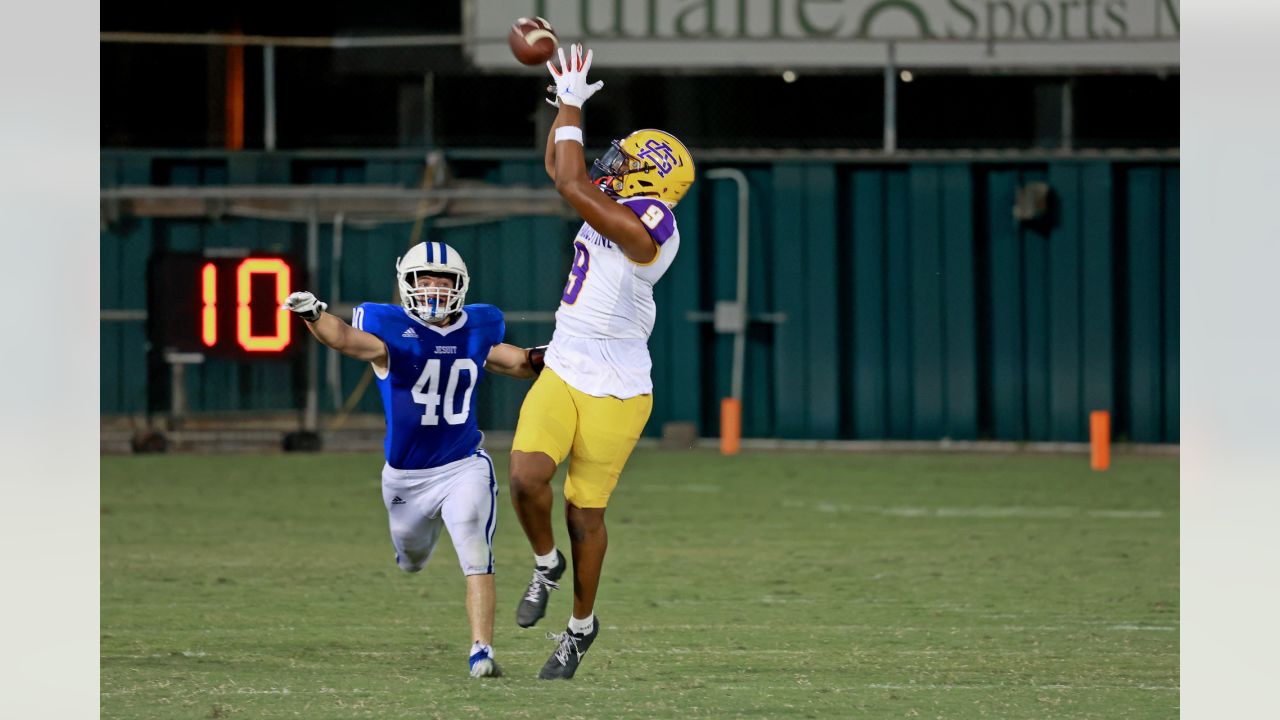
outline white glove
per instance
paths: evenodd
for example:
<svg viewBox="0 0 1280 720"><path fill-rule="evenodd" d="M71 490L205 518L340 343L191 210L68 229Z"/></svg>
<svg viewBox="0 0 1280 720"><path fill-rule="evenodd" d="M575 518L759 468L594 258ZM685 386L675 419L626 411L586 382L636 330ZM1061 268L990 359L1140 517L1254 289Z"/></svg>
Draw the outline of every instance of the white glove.
<svg viewBox="0 0 1280 720"><path fill-rule="evenodd" d="M555 83L557 102L580 108L597 91L603 87L603 80L592 84L587 83L587 73L591 66L593 55L592 50L587 50L584 59L582 46L576 43L571 45L570 62L566 63L563 47L557 50L560 62L559 71L551 61L546 62Z"/></svg>
<svg viewBox="0 0 1280 720"><path fill-rule="evenodd" d="M311 292L303 291L291 293L281 307L295 313L307 321L316 322L323 311L327 309L327 303L318 300Z"/></svg>

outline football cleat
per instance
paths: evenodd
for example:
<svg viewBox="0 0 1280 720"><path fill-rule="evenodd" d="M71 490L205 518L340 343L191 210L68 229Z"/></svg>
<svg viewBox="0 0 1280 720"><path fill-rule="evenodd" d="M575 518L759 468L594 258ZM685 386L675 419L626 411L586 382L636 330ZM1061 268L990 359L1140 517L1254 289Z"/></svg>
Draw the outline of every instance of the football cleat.
<svg viewBox="0 0 1280 720"><path fill-rule="evenodd" d="M600 628L600 620L596 616L591 632L584 635L576 634L567 629L559 635L548 634L548 639L558 640L559 644L538 675L540 679L572 679L581 660L597 636Z"/></svg>
<svg viewBox="0 0 1280 720"><path fill-rule="evenodd" d="M531 580L517 608L516 619L518 626L526 628L534 626L545 614L551 590L559 589L557 582L567 569L567 561L561 552L556 550L557 566L553 568L536 567Z"/></svg>
<svg viewBox="0 0 1280 720"><path fill-rule="evenodd" d="M481 649L472 654L469 658L470 672L470 677L474 678L489 677L500 677L502 674L501 669L493 658L491 649Z"/></svg>

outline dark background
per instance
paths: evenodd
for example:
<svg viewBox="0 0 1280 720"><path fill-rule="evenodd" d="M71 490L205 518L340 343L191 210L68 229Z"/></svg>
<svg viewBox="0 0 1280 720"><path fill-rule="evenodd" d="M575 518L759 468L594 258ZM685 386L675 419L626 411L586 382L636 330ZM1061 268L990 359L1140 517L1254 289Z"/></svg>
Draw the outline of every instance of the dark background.
<svg viewBox="0 0 1280 720"><path fill-rule="evenodd" d="M468 65L460 46L455 47L333 50L301 48L276 48L277 148L538 147L543 139L535 119L545 82L538 74L521 73L513 60L511 75L481 71ZM901 149L1032 149L1061 147L1063 84L1071 83L1073 148L1173 148L1178 146L1179 75L1175 74L1096 73L1084 75L971 74L913 69L914 82L898 82L897 129ZM801 73L796 83L785 83L776 72L746 71L667 76L653 71L600 71L612 97L661 98L661 103L604 103L591 107L593 125L617 133L635 126L680 126L687 143L705 148L829 148L876 149L882 146L883 78L879 71ZM101 44L101 143L104 148L216 148L224 145L226 49L220 46ZM397 3L392 7L322 3L307 5L230 3L215 5L102 4L102 31L207 33L239 31L251 35L330 36L461 33L461 2ZM245 148L262 148L262 49L248 46L245 56ZM424 76L432 74L434 103L425 111Z"/></svg>

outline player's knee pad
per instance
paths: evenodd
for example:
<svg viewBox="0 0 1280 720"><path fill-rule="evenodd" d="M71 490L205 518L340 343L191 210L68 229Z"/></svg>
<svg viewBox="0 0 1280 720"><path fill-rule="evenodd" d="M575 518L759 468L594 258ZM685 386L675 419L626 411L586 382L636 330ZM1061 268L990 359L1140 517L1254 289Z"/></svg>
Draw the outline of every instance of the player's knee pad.
<svg viewBox="0 0 1280 720"><path fill-rule="evenodd" d="M465 575L487 574L493 572L492 535L496 518L491 513L479 516L469 513L453 519L449 526L450 535L461 567Z"/></svg>
<svg viewBox="0 0 1280 720"><path fill-rule="evenodd" d="M393 526L393 545L396 551L396 563L401 570L410 573L416 573L423 569L432 555L435 547L434 536L427 537L411 532L411 528L402 528Z"/></svg>
<svg viewBox="0 0 1280 720"><path fill-rule="evenodd" d="M481 537L480 542L467 543L468 548L459 553L459 559L464 575L476 575L491 574L493 570L492 555L487 543Z"/></svg>
<svg viewBox="0 0 1280 720"><path fill-rule="evenodd" d="M408 553L402 552L396 553L396 562L398 567L403 571L409 573L416 573L421 571L426 565L429 559L430 553L414 556Z"/></svg>
<svg viewBox="0 0 1280 720"><path fill-rule="evenodd" d="M492 540L497 520L497 491L496 484L486 465L484 476L477 475L455 486L442 504L441 517L453 543L462 570L466 575L492 573Z"/></svg>

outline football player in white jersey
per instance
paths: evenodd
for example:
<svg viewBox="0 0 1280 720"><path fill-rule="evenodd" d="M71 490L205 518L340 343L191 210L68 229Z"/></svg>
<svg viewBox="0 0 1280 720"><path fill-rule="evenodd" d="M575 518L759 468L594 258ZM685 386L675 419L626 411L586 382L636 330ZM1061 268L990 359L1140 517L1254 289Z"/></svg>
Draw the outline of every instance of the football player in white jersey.
<svg viewBox="0 0 1280 720"><path fill-rule="evenodd" d="M549 596L568 565L556 546L551 523L551 480L560 462L570 459L564 490L573 568L573 610L568 626L539 675L543 679L571 678L601 628L593 610L607 543L604 515L610 494L649 417L652 406L651 361L647 344L656 316L652 287L673 263L681 241L672 209L695 180L693 160L681 141L661 130L639 130L614 143L588 174L583 150L582 104L604 85L586 80L593 54L574 44L567 62L562 48L559 53L560 68L549 62L559 112L548 137L546 168L560 193L585 219L573 241L573 261L558 311L553 337L542 361L546 364L522 405L511 456L510 483L515 510L535 554L535 572L517 608L517 624L529 628L544 616Z"/></svg>

